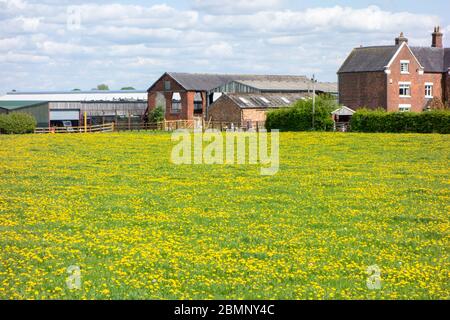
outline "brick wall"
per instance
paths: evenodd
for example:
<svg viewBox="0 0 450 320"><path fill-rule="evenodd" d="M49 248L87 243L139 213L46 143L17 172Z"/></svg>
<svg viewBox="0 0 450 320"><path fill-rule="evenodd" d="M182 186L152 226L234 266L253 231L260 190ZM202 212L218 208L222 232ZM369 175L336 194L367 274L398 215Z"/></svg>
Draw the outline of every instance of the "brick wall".
<svg viewBox="0 0 450 320"><path fill-rule="evenodd" d="M355 110L362 107L375 108L381 107L385 109L387 100L386 95L386 74L383 72L361 72L359 73L343 73L338 75L339 97L339 103Z"/></svg>
<svg viewBox="0 0 450 320"><path fill-rule="evenodd" d="M445 83L444 88L446 88L445 97L445 101L447 102L447 106L450 108L450 69L445 76Z"/></svg>
<svg viewBox="0 0 450 320"><path fill-rule="evenodd" d="M210 106L208 110L208 118L211 118L212 121L216 121L231 122L236 124L240 124L242 120L242 114L241 109L237 106L235 102L225 95L223 95Z"/></svg>
<svg viewBox="0 0 450 320"><path fill-rule="evenodd" d="M252 121L265 122L266 120L267 109L243 109L243 118L244 122L247 121Z"/></svg>

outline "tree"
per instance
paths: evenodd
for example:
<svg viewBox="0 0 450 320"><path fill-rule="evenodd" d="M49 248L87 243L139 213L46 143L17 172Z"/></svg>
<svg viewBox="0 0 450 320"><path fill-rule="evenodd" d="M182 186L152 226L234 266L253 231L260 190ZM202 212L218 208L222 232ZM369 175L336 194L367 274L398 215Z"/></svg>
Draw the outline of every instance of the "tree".
<svg viewBox="0 0 450 320"><path fill-rule="evenodd" d="M102 90L106 91L110 89L109 88L108 85L104 84L101 84L97 85L98 86L94 89L92 90L100 90L104 91Z"/></svg>
<svg viewBox="0 0 450 320"><path fill-rule="evenodd" d="M282 131L307 131L312 130L312 122L313 104L312 99L298 100L293 106L279 109L267 112L266 129L279 129ZM334 97L321 96L317 96L315 100L315 130L322 131L332 130L333 125L331 112L339 107Z"/></svg>
<svg viewBox="0 0 450 320"><path fill-rule="evenodd" d="M120 89L122 90L137 90L133 87L124 87L122 88Z"/></svg>
<svg viewBox="0 0 450 320"><path fill-rule="evenodd" d="M149 112L148 117L148 122L151 123L156 123L164 120L164 111L163 107L159 106L157 106L157 107Z"/></svg>
<svg viewBox="0 0 450 320"><path fill-rule="evenodd" d="M82 91L80 89L76 88L71 91Z"/></svg>

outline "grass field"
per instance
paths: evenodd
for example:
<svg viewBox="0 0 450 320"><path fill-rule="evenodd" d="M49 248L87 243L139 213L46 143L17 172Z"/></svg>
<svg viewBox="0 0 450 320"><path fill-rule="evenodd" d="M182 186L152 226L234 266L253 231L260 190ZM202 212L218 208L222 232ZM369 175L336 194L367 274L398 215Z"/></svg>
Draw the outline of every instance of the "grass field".
<svg viewBox="0 0 450 320"><path fill-rule="evenodd" d="M351 299L450 299L449 226L450 173L449 166L450 136L436 135L295 133L281 133L280 170L275 176L261 176L258 165L174 165L169 162L172 145L169 134L141 133L120 134L0 136L0 299L61 299L75 298L98 299ZM80 290L69 290L66 285L67 268L72 265L80 266L82 285ZM369 290L366 284L368 266L377 265L381 272L381 290Z"/></svg>

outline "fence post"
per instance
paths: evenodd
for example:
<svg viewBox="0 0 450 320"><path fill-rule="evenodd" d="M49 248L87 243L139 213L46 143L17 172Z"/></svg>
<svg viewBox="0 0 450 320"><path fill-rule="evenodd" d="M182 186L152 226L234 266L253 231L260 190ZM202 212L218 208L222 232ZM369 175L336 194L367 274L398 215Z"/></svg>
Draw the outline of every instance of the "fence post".
<svg viewBox="0 0 450 320"><path fill-rule="evenodd" d="M87 113L85 110L84 115L84 133L87 133Z"/></svg>

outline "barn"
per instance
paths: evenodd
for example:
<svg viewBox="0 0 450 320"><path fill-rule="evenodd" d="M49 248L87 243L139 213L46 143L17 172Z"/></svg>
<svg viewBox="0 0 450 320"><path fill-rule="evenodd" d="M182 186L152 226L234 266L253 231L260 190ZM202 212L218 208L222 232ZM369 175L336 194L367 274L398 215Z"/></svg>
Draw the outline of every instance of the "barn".
<svg viewBox="0 0 450 320"><path fill-rule="evenodd" d="M209 110L212 105L223 93L260 94L274 94L278 93L291 94L295 94L312 92L314 86L312 80L304 76L284 75L243 75L221 74L204 74L186 73L166 72L148 89L148 108L146 114L157 107L162 107L165 113L165 120L210 120ZM315 88L318 93L329 93L337 96L337 83L332 83L320 82L315 84Z"/></svg>
<svg viewBox="0 0 450 320"><path fill-rule="evenodd" d="M302 99L306 99L312 95L307 93L223 93L220 98L212 104L208 110L208 116L213 123L222 123L222 126L229 126L231 125L239 127L263 127L266 119L266 113L270 110L289 106Z"/></svg>
<svg viewBox="0 0 450 320"><path fill-rule="evenodd" d="M25 112L31 114L36 118L39 127L58 126L79 126L83 121L85 112L89 124L99 124L111 122L141 122L144 113L147 107L147 91L132 91L82 91L60 92L10 92L0 98L0 106L10 112Z"/></svg>

